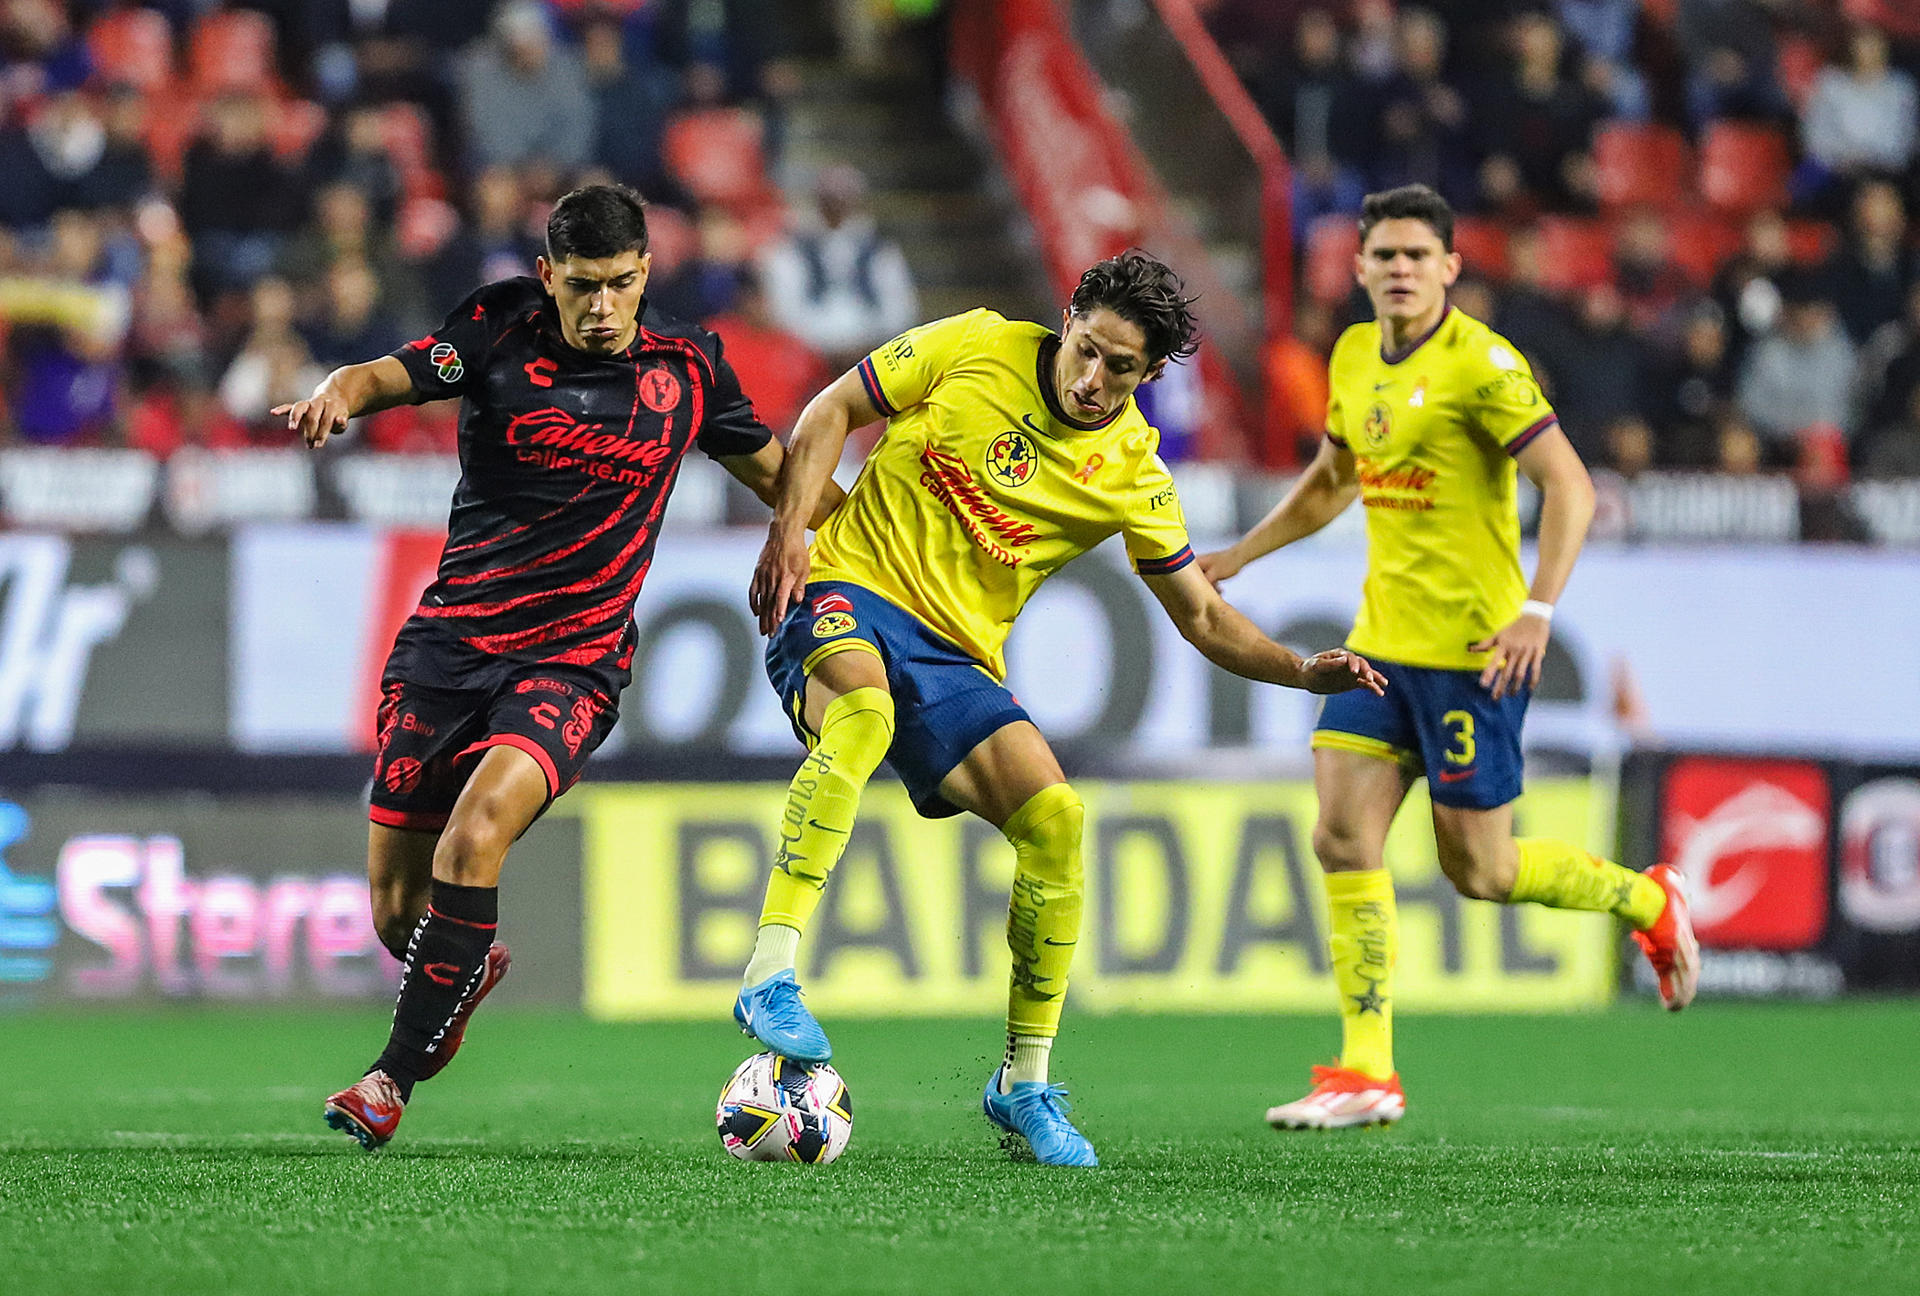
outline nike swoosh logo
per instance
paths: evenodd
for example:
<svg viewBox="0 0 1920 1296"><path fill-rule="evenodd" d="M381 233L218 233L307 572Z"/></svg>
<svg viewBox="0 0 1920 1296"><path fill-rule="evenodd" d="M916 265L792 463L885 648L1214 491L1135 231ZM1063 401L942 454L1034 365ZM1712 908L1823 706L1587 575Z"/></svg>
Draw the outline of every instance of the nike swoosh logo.
<svg viewBox="0 0 1920 1296"><path fill-rule="evenodd" d="M1384 382L1378 382L1373 385L1373 389L1376 393L1382 391L1393 385L1391 380Z"/></svg>
<svg viewBox="0 0 1920 1296"><path fill-rule="evenodd" d="M1033 416L1029 413L1024 413L1021 417L1022 423L1035 433L1043 436L1047 435L1043 429L1033 421Z"/></svg>
<svg viewBox="0 0 1920 1296"><path fill-rule="evenodd" d="M815 820L809 818L808 825L816 829L827 832L844 834L848 831L820 824Z"/></svg>
<svg viewBox="0 0 1920 1296"><path fill-rule="evenodd" d="M1439 776L1441 781L1447 783L1453 783L1470 777L1476 772L1472 769L1458 771L1442 771Z"/></svg>
<svg viewBox="0 0 1920 1296"><path fill-rule="evenodd" d="M1076 945L1078 941L1057 941L1050 938L1042 938L1042 943L1050 946L1063 947L1070 947Z"/></svg>

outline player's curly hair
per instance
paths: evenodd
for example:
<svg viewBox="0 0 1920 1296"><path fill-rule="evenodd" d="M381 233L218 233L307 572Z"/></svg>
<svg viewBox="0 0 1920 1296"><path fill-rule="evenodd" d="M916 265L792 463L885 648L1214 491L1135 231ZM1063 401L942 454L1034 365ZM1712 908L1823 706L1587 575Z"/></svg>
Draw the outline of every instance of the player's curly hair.
<svg viewBox="0 0 1920 1296"><path fill-rule="evenodd" d="M638 192L622 184L593 184L572 190L557 200L550 214L546 230L548 259L556 262L575 256L590 259L612 257L629 250L645 255L649 241L643 201Z"/></svg>
<svg viewBox="0 0 1920 1296"><path fill-rule="evenodd" d="M1195 354L1199 345L1199 329L1191 308L1197 297L1184 295L1184 282L1171 268L1138 248L1133 248L1097 263L1083 273L1070 299L1069 312L1082 319L1102 305L1143 330L1148 364L1165 359L1183 360Z"/></svg>
<svg viewBox="0 0 1920 1296"><path fill-rule="evenodd" d="M1451 206L1441 194L1426 185L1415 183L1365 196L1359 223L1360 238L1363 245L1373 226L1390 219L1417 219L1428 224L1448 252L1453 252L1455 219Z"/></svg>

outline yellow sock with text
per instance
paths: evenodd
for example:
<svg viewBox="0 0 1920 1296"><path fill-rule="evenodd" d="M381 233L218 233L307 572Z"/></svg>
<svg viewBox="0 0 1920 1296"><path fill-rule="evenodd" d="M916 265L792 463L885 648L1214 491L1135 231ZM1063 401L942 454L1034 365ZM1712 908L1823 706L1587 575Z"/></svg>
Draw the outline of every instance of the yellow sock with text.
<svg viewBox="0 0 1920 1296"><path fill-rule="evenodd" d="M1016 849L1016 867L1006 934L1012 957L1007 1028L1010 1036L1053 1038L1058 1032L1072 958L1080 931L1083 887L1081 848L1084 808L1079 796L1064 782L1035 793L1003 826L1003 832Z"/></svg>
<svg viewBox="0 0 1920 1296"><path fill-rule="evenodd" d="M790 785L780 829L781 841L766 891L754 956L745 977L749 986L792 966L799 935L816 909L830 873L844 851L857 815L861 792L892 743L895 711L888 691L866 686L837 697L825 710L818 739Z"/></svg>
<svg viewBox="0 0 1920 1296"><path fill-rule="evenodd" d="M1380 1080L1393 1076L1391 978L1398 951L1397 913L1391 876L1385 868L1371 870L1332 872L1323 875L1329 901L1330 919L1329 946L1333 974L1340 997L1343 1031L1342 1066Z"/></svg>
<svg viewBox="0 0 1920 1296"><path fill-rule="evenodd" d="M1645 875L1603 859L1566 842L1553 839L1517 838L1519 864L1507 903L1534 902L1552 908L1611 912L1641 931L1651 927L1664 909L1666 896L1660 885Z"/></svg>

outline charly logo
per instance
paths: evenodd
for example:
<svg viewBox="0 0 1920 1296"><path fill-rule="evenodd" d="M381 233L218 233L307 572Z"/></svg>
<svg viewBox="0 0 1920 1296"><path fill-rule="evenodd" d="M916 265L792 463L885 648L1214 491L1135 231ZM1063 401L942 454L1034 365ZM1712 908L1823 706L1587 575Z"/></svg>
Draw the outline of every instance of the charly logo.
<svg viewBox="0 0 1920 1296"><path fill-rule="evenodd" d="M450 343L440 342L433 347L429 353L430 360L436 367L436 373L441 381L447 383L459 382L464 373L464 367L458 352Z"/></svg>
<svg viewBox="0 0 1920 1296"><path fill-rule="evenodd" d="M1385 447L1391 435L1391 419L1388 406L1383 402L1376 401L1371 406L1362 427L1362 439L1369 449L1379 450Z"/></svg>
<svg viewBox="0 0 1920 1296"><path fill-rule="evenodd" d="M996 483L1009 488L1019 488L1032 479L1037 465L1037 453L1031 440L1022 432L1010 429L1000 434L991 444L988 450L985 464L988 474Z"/></svg>
<svg viewBox="0 0 1920 1296"><path fill-rule="evenodd" d="M680 401L682 390L682 383L673 373L663 366L657 366L642 375L639 380L640 397L644 404L655 413L666 413L674 409Z"/></svg>
<svg viewBox="0 0 1920 1296"><path fill-rule="evenodd" d="M847 633L857 628L857 623L854 617L845 613L833 612L817 617L812 626L812 634L817 638L828 638Z"/></svg>

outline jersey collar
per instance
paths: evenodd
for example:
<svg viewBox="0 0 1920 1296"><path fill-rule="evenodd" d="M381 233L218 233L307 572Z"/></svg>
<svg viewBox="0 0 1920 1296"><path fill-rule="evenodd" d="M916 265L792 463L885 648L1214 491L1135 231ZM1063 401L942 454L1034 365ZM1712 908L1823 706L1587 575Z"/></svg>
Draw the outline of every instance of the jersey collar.
<svg viewBox="0 0 1920 1296"><path fill-rule="evenodd" d="M1124 413L1128 406L1124 403L1104 419L1093 422L1082 421L1069 415L1058 402L1053 382L1054 361L1060 344L1058 335L1049 333L1039 341L1036 362L1036 382L1049 414L1053 419L1075 430L1084 431L1100 430L1109 426Z"/></svg>
<svg viewBox="0 0 1920 1296"><path fill-rule="evenodd" d="M1385 332L1382 328L1380 354L1381 360L1388 365L1396 365L1404 361L1429 340L1433 338L1449 320L1454 310L1450 302L1444 306L1442 314L1432 328L1397 353L1389 352L1385 344Z"/></svg>

